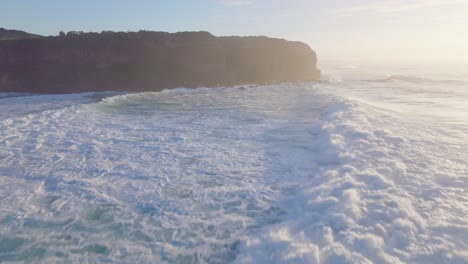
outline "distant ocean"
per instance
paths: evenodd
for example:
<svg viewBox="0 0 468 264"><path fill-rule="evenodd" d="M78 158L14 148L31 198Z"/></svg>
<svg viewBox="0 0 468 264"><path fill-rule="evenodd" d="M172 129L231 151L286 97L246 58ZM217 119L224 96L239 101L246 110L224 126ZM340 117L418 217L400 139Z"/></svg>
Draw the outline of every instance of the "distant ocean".
<svg viewBox="0 0 468 264"><path fill-rule="evenodd" d="M323 73L322 81L308 83L190 89L182 88L155 93L93 93L64 95L0 94L0 262L65 263L113 262L118 263L460 263L468 263L468 72L466 67L435 65L379 66L336 62L319 66Z"/></svg>

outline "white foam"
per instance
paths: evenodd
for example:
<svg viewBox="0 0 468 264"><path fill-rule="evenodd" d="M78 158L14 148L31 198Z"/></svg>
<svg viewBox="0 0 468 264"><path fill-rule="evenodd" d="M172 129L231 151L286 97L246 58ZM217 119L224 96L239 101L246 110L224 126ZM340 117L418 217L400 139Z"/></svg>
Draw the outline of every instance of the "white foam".
<svg viewBox="0 0 468 264"><path fill-rule="evenodd" d="M467 96L460 88L448 87L458 95L452 98L439 87L423 88L406 83L395 84L348 80L344 77L341 82L308 84L226 88L178 89L154 93L86 96L82 95L32 96L1 99L0 138L0 260L32 262L90 262L227 263L466 263L467 256L467 163L466 118L452 113L464 113L466 107L460 104ZM429 103L421 104L421 93Z"/></svg>
<svg viewBox="0 0 468 264"><path fill-rule="evenodd" d="M294 183L284 183L283 177L295 178L305 173L310 167L309 163L302 164L299 155L305 152L299 148L312 137L305 128L313 116L301 116L301 112L318 106L308 105L313 93L301 87L290 87L298 93L290 93L280 86L245 89L232 88L228 89L173 90L164 92L121 95L106 98L96 103L82 102L58 108L48 108L0 120L0 146L2 159L0 165L0 194L4 205L0 219L0 235L6 244L0 244L0 260L59 260L131 262L137 261L188 262L196 261L225 262L234 259L240 241L248 233L277 220L282 213L273 203L277 196L294 189ZM53 106L56 100L71 101L73 96L46 96L38 98ZM300 151L281 153L286 148ZM24 98L37 103L37 98Z"/></svg>
<svg viewBox="0 0 468 264"><path fill-rule="evenodd" d="M326 109L321 118L322 125L315 131L319 136L312 145L318 163L322 165L322 170L310 172L310 176L294 196L281 202L288 216L284 221L266 228L257 235L250 237L242 246L242 253L236 260L240 263L466 263L468 252L466 248L468 233L468 223L465 219L468 211L466 190L467 186L468 159L465 139L439 131L431 124L411 124L395 116L388 115L368 105L354 101L345 101Z"/></svg>

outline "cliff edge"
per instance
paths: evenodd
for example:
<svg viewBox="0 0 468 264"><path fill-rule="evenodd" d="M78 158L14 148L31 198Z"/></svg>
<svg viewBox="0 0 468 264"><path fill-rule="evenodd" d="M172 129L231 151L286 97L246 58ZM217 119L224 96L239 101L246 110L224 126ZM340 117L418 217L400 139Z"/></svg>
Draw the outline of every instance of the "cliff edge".
<svg viewBox="0 0 468 264"><path fill-rule="evenodd" d="M139 32L113 32L91 33L71 32L55 37L43 37L6 40L0 41L0 92L57 93L72 93L96 91L159 91L167 88L182 87L210 87L254 83L258 84L269 83L319 80L320 72L316 67L317 60L315 52L307 45L303 43L263 37L216 37L207 32L187 32L173 33L141 31Z"/></svg>

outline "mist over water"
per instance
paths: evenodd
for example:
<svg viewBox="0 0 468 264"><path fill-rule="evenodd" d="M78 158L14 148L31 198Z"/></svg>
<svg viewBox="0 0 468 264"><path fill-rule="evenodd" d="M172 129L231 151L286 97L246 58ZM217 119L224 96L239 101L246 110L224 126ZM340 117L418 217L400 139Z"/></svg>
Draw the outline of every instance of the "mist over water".
<svg viewBox="0 0 468 264"><path fill-rule="evenodd" d="M65 95L38 95L2 94L0 99L0 261L59 262L75 261L79 262L238 263L467 263L468 225L468 139L468 76L455 69L444 72L416 67L379 67L336 63L322 66L324 74L322 82L222 88L178 89L154 93L96 93Z"/></svg>

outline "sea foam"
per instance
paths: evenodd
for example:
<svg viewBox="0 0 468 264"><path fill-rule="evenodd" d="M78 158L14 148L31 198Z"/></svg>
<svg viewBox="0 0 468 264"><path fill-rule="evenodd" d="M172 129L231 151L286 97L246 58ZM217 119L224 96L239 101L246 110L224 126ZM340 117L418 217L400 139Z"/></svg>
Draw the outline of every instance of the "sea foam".
<svg viewBox="0 0 468 264"><path fill-rule="evenodd" d="M373 82L375 76L363 78L338 76L329 82L222 88L181 89L133 94L99 93L68 95L49 95L5 96L0 99L0 195L0 261L66 262L227 263L466 263L468 241L467 202L468 174L466 134L468 130L467 94L458 83L420 82Z"/></svg>

